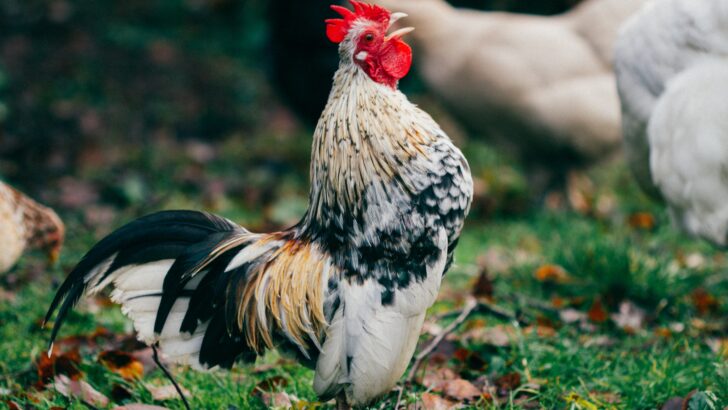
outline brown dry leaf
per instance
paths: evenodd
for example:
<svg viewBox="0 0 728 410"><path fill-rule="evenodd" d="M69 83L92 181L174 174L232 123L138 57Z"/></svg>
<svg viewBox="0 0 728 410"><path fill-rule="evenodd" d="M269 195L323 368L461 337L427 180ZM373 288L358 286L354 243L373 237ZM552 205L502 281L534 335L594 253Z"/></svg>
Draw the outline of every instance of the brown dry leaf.
<svg viewBox="0 0 728 410"><path fill-rule="evenodd" d="M153 399L157 401L174 400L179 399L180 397L174 385L170 384L169 385L157 386L145 385L146 388L150 393ZM186 389L180 385L180 388L185 396L190 396L190 392Z"/></svg>
<svg viewBox="0 0 728 410"><path fill-rule="evenodd" d="M577 172L570 172L567 179L567 196L569 203L574 210L582 214L587 215L592 214L594 207L594 185L590 178L584 174Z"/></svg>
<svg viewBox="0 0 728 410"><path fill-rule="evenodd" d="M121 376L127 380L133 380L141 378L144 373L144 367L142 363L130 354L119 350L108 350L100 353L97 360L111 371Z"/></svg>
<svg viewBox="0 0 728 410"><path fill-rule="evenodd" d="M590 396L598 398L600 402L608 404L617 404L621 402L621 398L618 393L608 392L601 392L593 391Z"/></svg>
<svg viewBox="0 0 728 410"><path fill-rule="evenodd" d="M434 394L428 393L423 393L421 397L422 401L422 410L448 410L458 408L461 406L457 403Z"/></svg>
<svg viewBox="0 0 728 410"><path fill-rule="evenodd" d="M36 364L37 368L38 380L40 386L44 385L50 382L58 375L68 376L72 380L79 380L82 374L78 367L81 361L78 350L75 349L65 353L58 355L55 349L49 358L46 352L42 352Z"/></svg>
<svg viewBox="0 0 728 410"><path fill-rule="evenodd" d="M599 324L603 323L607 321L609 317L608 313L602 303L600 298L595 298L594 302L588 311L587 315L590 321L594 323L599 323Z"/></svg>
<svg viewBox="0 0 728 410"><path fill-rule="evenodd" d="M168 408L154 405L150 405L138 403L128 404L121 406L114 407L112 410L169 410Z"/></svg>
<svg viewBox="0 0 728 410"><path fill-rule="evenodd" d="M596 347L614 346L617 342L617 340L608 336L604 335L594 337L585 335L579 338L579 340L585 348Z"/></svg>
<svg viewBox="0 0 728 410"><path fill-rule="evenodd" d="M14 302L16 299L16 293L5 289L4 288L0 288L0 302Z"/></svg>
<svg viewBox="0 0 728 410"><path fill-rule="evenodd" d="M504 396L508 394L508 392L512 391L518 388L521 384L521 376L519 373L513 372L504 375L496 379L495 383L501 396Z"/></svg>
<svg viewBox="0 0 728 410"><path fill-rule="evenodd" d="M619 307L619 313L610 315L612 319L618 327L622 328L626 332L632 334L643 329L645 320L646 312L630 301L623 301Z"/></svg>
<svg viewBox="0 0 728 410"><path fill-rule="evenodd" d="M541 282L547 282L561 284L567 283L571 280L568 274L561 266L547 264L539 267L534 273L535 279Z"/></svg>
<svg viewBox="0 0 728 410"><path fill-rule="evenodd" d="M667 339L672 337L672 333L670 329L666 327L659 327L654 330L655 335L663 338Z"/></svg>
<svg viewBox="0 0 728 410"><path fill-rule="evenodd" d="M527 326L523 332L527 334L534 333L539 337L544 338L548 338L556 336L556 331L553 326L544 325Z"/></svg>
<svg viewBox="0 0 728 410"><path fill-rule="evenodd" d="M71 398L78 398L94 406L105 407L109 404L109 399L101 393L96 390L83 380L73 380L64 375L59 375L54 378L53 386L56 391L64 396Z"/></svg>
<svg viewBox="0 0 728 410"><path fill-rule="evenodd" d="M483 298L491 302L493 299L494 288L493 281L488 274L487 269L483 268L473 286L473 295L477 298Z"/></svg>
<svg viewBox="0 0 728 410"><path fill-rule="evenodd" d="M262 401L269 407L278 407L289 408L293 407L294 403L298 402L300 400L294 395L290 395L284 392L262 392L261 397Z"/></svg>
<svg viewBox="0 0 728 410"><path fill-rule="evenodd" d="M481 391L468 381L463 379L456 379L445 382L443 389L443 393L448 397L461 401L472 399L481 395Z"/></svg>
<svg viewBox="0 0 728 410"><path fill-rule="evenodd" d="M470 340L499 347L509 346L511 342L513 331L513 329L504 325L497 325L495 326L471 329L465 332L461 335L461 340L466 341Z"/></svg>
<svg viewBox="0 0 728 410"><path fill-rule="evenodd" d="M716 338L709 338L706 342L712 351L720 356L728 358L728 338L724 338L720 339Z"/></svg>
<svg viewBox="0 0 728 410"><path fill-rule="evenodd" d="M422 385L430 390L435 391L442 391L446 382L449 381L454 380L458 378L454 371L450 369L446 368L440 368L434 371L430 371L426 372L421 382Z"/></svg>
<svg viewBox="0 0 728 410"><path fill-rule="evenodd" d="M567 301L560 297L556 296L555 296L551 298L551 302L552 306L557 309L561 309L565 307Z"/></svg>
<svg viewBox="0 0 728 410"><path fill-rule="evenodd" d="M5 404L9 410L21 410L21 407L16 403L10 400L4 400L3 403L5 403Z"/></svg>
<svg viewBox="0 0 728 410"><path fill-rule="evenodd" d="M584 321L588 316L584 313L575 309L565 309L561 311L560 310L559 315L562 322L569 324Z"/></svg>
<svg viewBox="0 0 728 410"><path fill-rule="evenodd" d="M707 314L716 310L719 306L718 300L704 288L698 288L693 291L691 295L692 302L699 314L703 316Z"/></svg>
<svg viewBox="0 0 728 410"><path fill-rule="evenodd" d="M664 404L661 408L661 410L682 410L685 408L683 407L684 399L681 397L674 397L665 402Z"/></svg>
<svg viewBox="0 0 728 410"><path fill-rule="evenodd" d="M656 221L654 216L647 212L637 212L630 215L628 219L628 223L630 227L641 230L645 230L649 231L654 229L656 225Z"/></svg>

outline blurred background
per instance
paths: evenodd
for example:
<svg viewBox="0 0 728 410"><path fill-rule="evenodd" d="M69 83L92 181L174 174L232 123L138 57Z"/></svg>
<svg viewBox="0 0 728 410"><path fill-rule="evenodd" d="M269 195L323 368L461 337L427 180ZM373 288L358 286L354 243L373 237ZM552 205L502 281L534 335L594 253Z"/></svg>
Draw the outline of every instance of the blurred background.
<svg viewBox="0 0 728 410"><path fill-rule="evenodd" d="M160 179L205 191L207 201L215 202L225 195L257 205L282 192L239 192L270 189L285 174L296 180L306 173L311 132L326 100L337 61L336 48L325 39L323 19L331 17L328 2L205 0L177 0L102 2L74 0L33 1L3 0L0 5L0 176L48 203L71 208L94 203L117 206L135 205L138 199L152 200L167 193L153 189ZM574 4L576 0L554 0L530 2L511 0L458 0L451 3L472 8L550 14L561 12ZM414 73L401 86L407 93L446 118ZM232 181L210 181L212 169L204 165L226 156L216 164L230 165L234 173L220 172ZM182 164L173 164L179 156Z"/></svg>

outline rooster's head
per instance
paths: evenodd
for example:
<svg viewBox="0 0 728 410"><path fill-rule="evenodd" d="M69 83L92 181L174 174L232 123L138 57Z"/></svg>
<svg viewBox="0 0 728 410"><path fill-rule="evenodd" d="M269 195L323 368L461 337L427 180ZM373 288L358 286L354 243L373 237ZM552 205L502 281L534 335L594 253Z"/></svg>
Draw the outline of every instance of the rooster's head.
<svg viewBox="0 0 728 410"><path fill-rule="evenodd" d="M395 87L399 79L403 78L408 72L411 66L412 54L411 48L401 40L402 36L412 31L411 27L403 28L388 34L390 28L398 19L407 16L403 13L393 13L382 7L350 0L354 11L332 4L331 8L342 16L342 18L326 20L327 26L327 36L333 42L340 45L340 51L344 63L354 63L363 69L371 79L378 83Z"/></svg>

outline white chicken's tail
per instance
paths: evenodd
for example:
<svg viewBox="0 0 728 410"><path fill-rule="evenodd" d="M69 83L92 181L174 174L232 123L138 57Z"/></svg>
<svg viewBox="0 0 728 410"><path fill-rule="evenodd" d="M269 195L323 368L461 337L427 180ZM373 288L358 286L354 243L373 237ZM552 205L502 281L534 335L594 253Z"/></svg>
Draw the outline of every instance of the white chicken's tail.
<svg viewBox="0 0 728 410"><path fill-rule="evenodd" d="M726 244L725 233L728 229L728 167L728 67L728 57L711 57L700 61L667 82L665 90L657 102L650 118L647 132L650 148L650 169L654 181L671 207L671 212L676 223L689 233L722 245Z"/></svg>

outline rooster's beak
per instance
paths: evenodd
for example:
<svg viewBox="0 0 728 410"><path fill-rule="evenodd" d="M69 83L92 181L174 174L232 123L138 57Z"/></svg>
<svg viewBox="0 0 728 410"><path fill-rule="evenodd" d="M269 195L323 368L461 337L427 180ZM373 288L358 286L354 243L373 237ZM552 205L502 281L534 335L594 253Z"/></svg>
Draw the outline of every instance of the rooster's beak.
<svg viewBox="0 0 728 410"><path fill-rule="evenodd" d="M396 30L395 32L394 32L388 35L383 40L388 41L395 38L400 38L405 35L411 32L416 28L413 27L407 27Z"/></svg>

